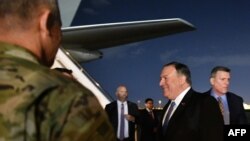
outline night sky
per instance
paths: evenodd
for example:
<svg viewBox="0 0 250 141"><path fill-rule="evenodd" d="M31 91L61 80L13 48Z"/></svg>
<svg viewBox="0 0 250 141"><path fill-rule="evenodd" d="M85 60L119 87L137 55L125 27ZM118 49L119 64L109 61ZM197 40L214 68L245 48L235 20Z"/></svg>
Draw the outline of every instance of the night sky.
<svg viewBox="0 0 250 141"><path fill-rule="evenodd" d="M84 25L105 23L147 20L173 18L181 18L187 20L195 26L198 30L168 36L146 41L134 43L113 48L101 50L104 55L102 59L82 64L92 77L115 99L115 90L119 84L124 84L128 87L129 95L129 100L136 102L139 100L143 103L145 98L152 97L157 104L157 100L167 101L162 95L159 85L159 77L163 64L173 61L178 61L188 65L192 74L193 89L202 92L206 91L210 88L209 79L209 75L212 68L217 65L223 65L231 68L231 80L230 91L242 96L245 102L250 104L250 96L248 93L250 89L249 81L250 79L250 35L250 1L248 0L83 0L71 25Z"/></svg>

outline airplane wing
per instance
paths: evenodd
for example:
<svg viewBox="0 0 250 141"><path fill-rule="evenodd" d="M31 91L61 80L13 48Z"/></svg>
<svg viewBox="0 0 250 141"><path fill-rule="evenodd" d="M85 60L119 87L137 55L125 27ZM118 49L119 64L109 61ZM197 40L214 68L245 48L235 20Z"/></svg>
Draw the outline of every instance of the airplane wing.
<svg viewBox="0 0 250 141"><path fill-rule="evenodd" d="M80 5L83 0L61 0L58 1L61 13L62 20L63 26L62 30L63 34L62 43L62 47L58 51L52 68L59 67L70 69L73 71L72 76L81 84L90 90L96 96L100 103L104 108L106 104L113 100L111 96L107 93L104 90L87 72L80 63L88 61L102 57L102 53L98 49L102 49L116 46L145 40L159 37L173 34L183 32L195 30L194 26L188 22L180 18L140 21L128 22L105 24L89 25L70 27L73 19Z"/></svg>
<svg viewBox="0 0 250 141"><path fill-rule="evenodd" d="M183 19L176 18L174 19L166 19L158 20L142 21L130 22L118 23L106 24L92 25L72 27L62 28L63 34L62 46L59 50L56 57L53 67L62 67L67 68L73 70L73 75L77 80L81 84L92 91L98 99L103 107L113 99L102 89L102 88L87 72L79 63L93 59L100 58L103 54L97 50L115 46L154 38L173 34L183 32L195 30L194 26Z"/></svg>
<svg viewBox="0 0 250 141"><path fill-rule="evenodd" d="M195 30L194 26L188 22L182 19L178 18L171 19L163 19L155 20L139 21L116 23L89 25L79 26L62 28L63 36L62 40L63 46L78 62L85 62L94 59L102 57L102 53L97 50L101 49L113 47L120 45L146 40L178 33L190 31Z"/></svg>

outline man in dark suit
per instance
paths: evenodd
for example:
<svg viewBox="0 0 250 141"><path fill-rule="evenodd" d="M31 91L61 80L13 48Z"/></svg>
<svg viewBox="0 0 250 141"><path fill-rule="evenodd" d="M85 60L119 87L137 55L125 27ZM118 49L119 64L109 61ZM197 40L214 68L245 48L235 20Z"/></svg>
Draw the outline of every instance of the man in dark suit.
<svg viewBox="0 0 250 141"><path fill-rule="evenodd" d="M158 117L153 109L154 105L153 100L154 99L148 98L145 101L145 109L142 110L140 116L140 141L156 141L157 137L157 134L159 123Z"/></svg>
<svg viewBox="0 0 250 141"><path fill-rule="evenodd" d="M127 100L128 96L128 94L126 86L122 85L119 85L116 92L117 100L118 101L114 101L109 104L106 105L105 109L108 115L110 121L116 133L117 139L117 141L135 141L135 126L138 120L139 115L139 111L137 105Z"/></svg>
<svg viewBox="0 0 250 141"><path fill-rule="evenodd" d="M185 65L177 62L172 62L163 66L163 68L160 77L160 87L162 88L164 96L169 99L169 101L164 108L162 117L161 122L161 141L179 141L183 140L188 141L223 141L223 121L217 101L209 95L203 95L194 91L191 87L191 76L189 68Z"/></svg>
<svg viewBox="0 0 250 141"><path fill-rule="evenodd" d="M213 96L216 99L218 99L218 103L219 103L224 120L224 124L247 124L247 118L244 110L243 103L243 98L233 93L229 92L228 91L230 80L230 69L226 67L222 66L217 66L212 69L210 77L210 83L212 87L209 91L205 92L205 94Z"/></svg>

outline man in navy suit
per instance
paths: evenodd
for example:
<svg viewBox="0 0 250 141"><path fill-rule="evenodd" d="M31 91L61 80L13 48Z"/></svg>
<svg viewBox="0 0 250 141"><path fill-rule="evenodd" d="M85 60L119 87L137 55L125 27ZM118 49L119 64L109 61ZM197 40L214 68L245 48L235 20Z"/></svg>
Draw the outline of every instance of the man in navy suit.
<svg viewBox="0 0 250 141"><path fill-rule="evenodd" d="M199 93L194 91L191 87L191 76L189 68L185 65L181 63L176 62L172 62L163 66L162 71L160 75L160 82L159 84L162 89L164 96L170 100L166 105L163 110L163 114L161 120L161 131L160 129L161 136L160 141L179 141L183 140L188 141L223 141L223 119L218 105L215 99L208 95L203 95Z"/></svg>
<svg viewBox="0 0 250 141"><path fill-rule="evenodd" d="M128 92L126 86L122 85L121 85L117 87L116 94L117 100L112 102L111 103L106 105L105 109L108 115L110 121L113 126L114 129L117 137L117 141L135 141L135 126L138 120L139 116L139 112L138 108L136 104L131 102L127 100L128 96Z"/></svg>
<svg viewBox="0 0 250 141"><path fill-rule="evenodd" d="M154 110L153 111L154 104L153 99L149 98L148 97L145 101L145 109L142 110L140 116L140 141L156 141L157 139L157 135L159 123L158 117Z"/></svg>
<svg viewBox="0 0 250 141"><path fill-rule="evenodd" d="M221 102L221 110L224 120L224 124L247 124L247 119L243 106L243 101L242 97L230 92L228 92L230 80L230 69L226 67L222 66L217 66L212 69L210 77L210 83L212 87L209 91L205 92L205 94L213 96L216 100L217 98L220 106L220 100Z"/></svg>

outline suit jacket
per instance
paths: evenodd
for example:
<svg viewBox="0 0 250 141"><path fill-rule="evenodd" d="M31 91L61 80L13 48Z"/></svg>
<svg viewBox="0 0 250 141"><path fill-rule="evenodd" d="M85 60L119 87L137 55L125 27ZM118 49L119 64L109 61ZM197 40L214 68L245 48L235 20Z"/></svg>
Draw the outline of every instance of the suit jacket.
<svg viewBox="0 0 250 141"><path fill-rule="evenodd" d="M163 134L161 130L161 141L179 141L183 140L188 141L223 141L223 119L218 105L216 100L210 96L201 94L194 91L191 88L184 97L170 119L166 130ZM170 104L170 100L166 105L163 110L163 116L167 108ZM161 121L162 124L162 118Z"/></svg>
<svg viewBox="0 0 250 141"><path fill-rule="evenodd" d="M139 115L139 111L137 106L136 104L129 101L127 101L128 109L128 114L131 115L135 117L135 122L129 121L129 140L134 141L135 139L135 126L138 120ZM105 109L108 115L110 121L115 131L115 135L117 133L118 127L118 116L119 118L118 114L117 101L115 101L111 102L112 103L106 105Z"/></svg>
<svg viewBox="0 0 250 141"><path fill-rule="evenodd" d="M159 121L157 116L154 110L153 113L154 117L153 119L149 112L145 109L141 111L140 116L140 132L141 130L140 135L140 141L156 141L156 137L157 133L156 135L157 131L156 133L159 123Z"/></svg>
<svg viewBox="0 0 250 141"><path fill-rule="evenodd" d="M230 125L231 124L248 124L247 119L243 105L243 101L242 97L239 96L233 93L229 92L226 93L226 94L229 110ZM204 94L211 95L211 88L210 90L204 93Z"/></svg>

